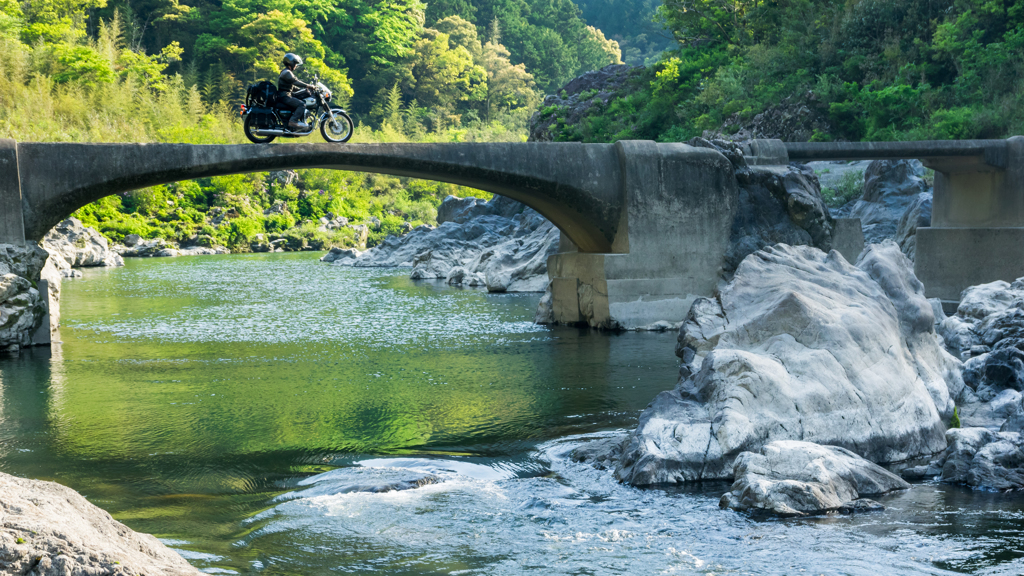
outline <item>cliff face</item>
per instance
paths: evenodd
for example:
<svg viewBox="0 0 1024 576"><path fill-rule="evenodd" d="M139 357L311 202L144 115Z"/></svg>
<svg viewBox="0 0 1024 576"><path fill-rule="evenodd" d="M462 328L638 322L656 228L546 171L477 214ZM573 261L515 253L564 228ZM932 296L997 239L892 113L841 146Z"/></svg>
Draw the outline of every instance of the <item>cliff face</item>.
<svg viewBox="0 0 1024 576"><path fill-rule="evenodd" d="M572 80L555 94L546 96L539 111L532 115L529 125L529 141L541 142L582 140L585 136L584 131L585 119L592 116L599 116L613 99L621 97L636 89L636 81L645 69L626 65L611 65L604 68L586 73Z"/></svg>

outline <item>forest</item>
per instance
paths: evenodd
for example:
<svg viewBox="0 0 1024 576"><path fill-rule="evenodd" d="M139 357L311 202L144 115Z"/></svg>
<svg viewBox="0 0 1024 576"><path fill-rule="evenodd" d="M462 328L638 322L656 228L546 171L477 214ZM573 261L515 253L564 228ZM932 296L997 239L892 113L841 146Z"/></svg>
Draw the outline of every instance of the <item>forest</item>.
<svg viewBox="0 0 1024 576"><path fill-rule="evenodd" d="M633 82L605 105L594 106L580 123L558 127L555 139L603 142L628 138L679 141L705 135L729 137L756 123L757 116L766 112L801 125L808 140L886 141L901 140L999 138L1024 133L1024 2L1007 0L664 0L656 15L677 42L674 48L663 53L657 62L633 74ZM563 117L567 111L549 107L543 113Z"/></svg>

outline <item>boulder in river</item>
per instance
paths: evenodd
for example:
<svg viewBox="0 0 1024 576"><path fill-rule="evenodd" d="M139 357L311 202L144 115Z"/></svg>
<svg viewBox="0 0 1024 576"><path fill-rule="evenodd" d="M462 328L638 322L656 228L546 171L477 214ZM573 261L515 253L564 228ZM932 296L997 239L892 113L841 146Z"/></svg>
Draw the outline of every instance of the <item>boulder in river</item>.
<svg viewBox="0 0 1024 576"><path fill-rule="evenodd" d="M734 467L735 479L730 491L721 497L720 506L737 510L767 513L785 516L795 516L840 511L848 512L880 510L884 507L864 497L884 494L895 490L911 488L908 483L892 473L860 457L844 448L797 441L776 441L763 446L759 452L743 452L736 459Z"/></svg>
<svg viewBox="0 0 1024 576"><path fill-rule="evenodd" d="M0 573L38 576L98 575L113 576L189 576L202 574L179 555L150 535L137 533L115 520L106 512L90 503L74 490L55 483L20 478L0 473L0 507L3 511L0 533Z"/></svg>
<svg viewBox="0 0 1024 576"><path fill-rule="evenodd" d="M95 267L99 266L110 267L124 266L124 262L121 256L110 248L107 239L94 229L83 225L77 218L68 218L57 225L46 234L41 243L44 249L64 259L69 267Z"/></svg>
<svg viewBox="0 0 1024 576"><path fill-rule="evenodd" d="M743 451L755 451L776 440L800 440L843 447L875 463L886 463L935 454L945 449L945 423L953 414L953 399L963 393L959 362L941 348L935 334L933 310L906 257L892 241L869 247L855 267L834 251L827 254L811 247L779 245L748 255L717 297L696 299L678 335L677 355L682 359L681 380L673 390L660 393L641 414L638 427L629 435L616 471L617 478L635 485L667 484L732 477L734 460Z"/></svg>

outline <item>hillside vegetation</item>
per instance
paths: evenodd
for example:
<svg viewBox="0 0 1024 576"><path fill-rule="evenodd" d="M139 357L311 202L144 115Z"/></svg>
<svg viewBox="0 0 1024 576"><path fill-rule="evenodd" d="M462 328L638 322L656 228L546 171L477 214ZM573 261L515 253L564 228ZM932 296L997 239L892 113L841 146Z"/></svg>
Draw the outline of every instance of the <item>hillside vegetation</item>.
<svg viewBox="0 0 1024 576"><path fill-rule="evenodd" d="M648 69L636 71L629 86L605 105L593 106L582 121L555 129L554 139L604 142L630 138L681 141L706 133L725 136L750 126L761 112L802 124L804 129L769 135L781 138L798 134L812 140L888 140L998 138L1024 132L1024 3L1012 0L665 0L657 13L679 44ZM543 110L545 116L566 115L556 107Z"/></svg>

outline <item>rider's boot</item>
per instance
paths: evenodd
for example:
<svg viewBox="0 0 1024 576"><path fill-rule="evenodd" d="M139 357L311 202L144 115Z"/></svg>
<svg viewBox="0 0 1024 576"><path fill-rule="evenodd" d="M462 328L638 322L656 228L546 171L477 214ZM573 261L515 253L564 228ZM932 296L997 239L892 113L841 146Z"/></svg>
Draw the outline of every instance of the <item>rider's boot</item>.
<svg viewBox="0 0 1024 576"><path fill-rule="evenodd" d="M302 121L305 115L305 108L301 108L293 112L287 128L292 131L306 131L309 127L306 123Z"/></svg>

